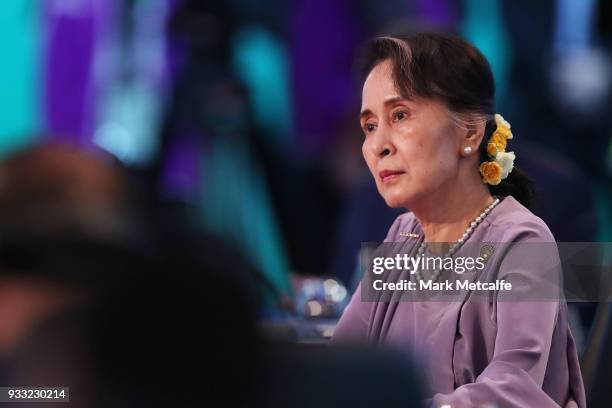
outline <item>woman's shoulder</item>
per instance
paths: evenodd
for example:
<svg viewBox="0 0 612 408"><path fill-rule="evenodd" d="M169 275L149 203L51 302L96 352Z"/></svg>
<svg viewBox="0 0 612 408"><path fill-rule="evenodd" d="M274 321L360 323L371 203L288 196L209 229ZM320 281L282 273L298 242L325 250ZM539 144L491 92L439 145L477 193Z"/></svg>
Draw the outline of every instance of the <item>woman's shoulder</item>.
<svg viewBox="0 0 612 408"><path fill-rule="evenodd" d="M528 239L546 242L555 242L554 237L547 225L541 218L537 216L519 202L513 196L506 196L502 200L484 221L487 225L489 230L488 239L492 241L504 242Z"/></svg>

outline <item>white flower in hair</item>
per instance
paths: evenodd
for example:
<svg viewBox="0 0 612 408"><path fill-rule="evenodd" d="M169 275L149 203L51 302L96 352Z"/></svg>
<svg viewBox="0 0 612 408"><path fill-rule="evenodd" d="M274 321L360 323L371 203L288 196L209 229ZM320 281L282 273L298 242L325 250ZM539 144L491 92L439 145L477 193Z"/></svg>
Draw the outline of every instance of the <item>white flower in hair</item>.
<svg viewBox="0 0 612 408"><path fill-rule="evenodd" d="M509 130L511 127L510 123L506 121L503 117L503 116L498 113L495 113L494 117L497 126L507 127Z"/></svg>
<svg viewBox="0 0 612 408"><path fill-rule="evenodd" d="M501 179L505 179L509 174L512 170L514 165L515 155L513 152L498 152L496 155L495 160L500 166L502 170Z"/></svg>
<svg viewBox="0 0 612 408"><path fill-rule="evenodd" d="M513 137L510 123L505 120L501 115L496 113L494 116L496 123L496 128L495 133L499 134L506 138L507 139L512 139Z"/></svg>

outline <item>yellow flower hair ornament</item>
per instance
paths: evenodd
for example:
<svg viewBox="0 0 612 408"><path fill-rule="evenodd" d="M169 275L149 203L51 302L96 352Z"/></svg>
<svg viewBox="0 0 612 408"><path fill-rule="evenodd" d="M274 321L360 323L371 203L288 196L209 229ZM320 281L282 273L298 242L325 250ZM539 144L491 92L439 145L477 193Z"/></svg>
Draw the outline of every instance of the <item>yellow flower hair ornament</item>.
<svg viewBox="0 0 612 408"><path fill-rule="evenodd" d="M510 125L501 115L496 113L494 116L496 124L496 129L491 136L487 144L486 150L490 160L482 162L479 169L483 182L492 185L498 185L501 181L507 177L512 170L514 165L515 155L513 152L505 152L507 141L513 138Z"/></svg>

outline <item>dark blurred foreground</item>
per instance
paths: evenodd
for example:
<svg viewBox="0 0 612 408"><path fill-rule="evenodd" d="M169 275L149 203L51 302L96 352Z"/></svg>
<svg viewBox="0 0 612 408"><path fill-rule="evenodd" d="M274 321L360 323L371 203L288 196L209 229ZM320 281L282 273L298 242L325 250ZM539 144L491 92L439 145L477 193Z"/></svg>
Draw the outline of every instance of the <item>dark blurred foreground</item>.
<svg viewBox="0 0 612 408"><path fill-rule="evenodd" d="M377 350L365 353L357 349L340 349L263 341L256 325L261 303L270 287L256 270L243 260L236 250L215 238L195 233L167 215L161 216L148 200L133 193L126 170L101 152L80 152L60 146L39 146L16 155L0 165L2 184L0 196L0 384L20 386L70 386L70 407L203 406L220 400L227 406L306 407L345 406L369 406L386 400L385 406L416 406L419 400L416 381L407 362L390 351Z"/></svg>

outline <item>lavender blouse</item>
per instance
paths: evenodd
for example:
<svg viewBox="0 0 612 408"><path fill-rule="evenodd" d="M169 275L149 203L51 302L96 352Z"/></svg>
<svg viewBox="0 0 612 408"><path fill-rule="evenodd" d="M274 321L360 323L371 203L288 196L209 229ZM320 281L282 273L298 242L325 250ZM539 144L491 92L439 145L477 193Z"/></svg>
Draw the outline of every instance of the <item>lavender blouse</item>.
<svg viewBox="0 0 612 408"><path fill-rule="evenodd" d="M469 295L464 301L442 302L362 302L360 285L343 314L335 330L332 343L357 342L381 344L405 351L421 363L431 393L429 403L436 407L447 405L454 407L586 407L585 394L575 345L568 323L567 306L564 300L496 302L471 301ZM545 223L509 195L503 199L474 231L469 242L554 242L554 238ZM525 257L510 251L491 261L495 269L512 273L537 273L540 267L538 257ZM419 224L411 212L399 216L392 225L385 242L399 242L407 240L400 232L411 232L424 236Z"/></svg>

